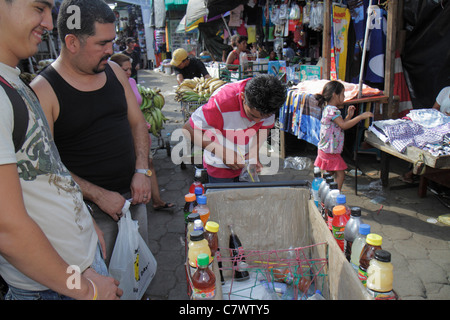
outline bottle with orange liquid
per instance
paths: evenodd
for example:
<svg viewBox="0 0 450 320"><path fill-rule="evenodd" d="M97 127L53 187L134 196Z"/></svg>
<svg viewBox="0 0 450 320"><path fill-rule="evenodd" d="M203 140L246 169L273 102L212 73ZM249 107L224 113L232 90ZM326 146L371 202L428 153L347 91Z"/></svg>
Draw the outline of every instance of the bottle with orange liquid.
<svg viewBox="0 0 450 320"><path fill-rule="evenodd" d="M198 213L200 216L201 221L202 219L203 225L206 225L206 223L208 220L210 215L210 211L207 205L207 197L204 195L202 195L197 197L197 201L198 205L194 208L193 213Z"/></svg>

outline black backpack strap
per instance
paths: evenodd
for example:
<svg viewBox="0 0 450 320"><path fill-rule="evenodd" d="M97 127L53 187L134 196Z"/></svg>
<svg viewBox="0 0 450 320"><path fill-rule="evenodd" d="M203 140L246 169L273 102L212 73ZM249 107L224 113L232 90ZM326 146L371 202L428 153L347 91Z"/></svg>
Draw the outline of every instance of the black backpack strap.
<svg viewBox="0 0 450 320"><path fill-rule="evenodd" d="M13 136L13 140L15 148L15 152L19 151L25 141L26 137L26 133L28 126L29 115L28 114L28 109L25 102L16 89L11 86L4 78L0 76L0 85L2 86L10 100L13 108L14 122Z"/></svg>

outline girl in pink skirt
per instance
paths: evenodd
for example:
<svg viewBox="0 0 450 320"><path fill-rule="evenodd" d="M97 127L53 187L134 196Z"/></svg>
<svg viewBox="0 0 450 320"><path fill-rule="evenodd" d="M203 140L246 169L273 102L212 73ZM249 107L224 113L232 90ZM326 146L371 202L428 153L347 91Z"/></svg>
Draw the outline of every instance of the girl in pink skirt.
<svg viewBox="0 0 450 320"><path fill-rule="evenodd" d="M355 106L351 105L348 108L347 115L344 120L338 107L342 107L344 102L344 85L338 81L330 81L325 85L321 94L317 94L316 98L320 107L326 105L323 110L322 114L320 132L320 140L318 146L318 155L315 161L314 165L322 169L335 174L335 181L337 182L339 190L341 190L345 176L344 170L348 168L341 155L344 143L344 131L354 126L360 121L374 116L371 112L365 112L353 118Z"/></svg>

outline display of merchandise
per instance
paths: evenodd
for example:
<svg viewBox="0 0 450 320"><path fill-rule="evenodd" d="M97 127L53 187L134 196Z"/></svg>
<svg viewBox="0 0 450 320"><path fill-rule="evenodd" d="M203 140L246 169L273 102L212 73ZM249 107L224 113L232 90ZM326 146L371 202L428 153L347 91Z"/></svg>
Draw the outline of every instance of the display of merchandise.
<svg viewBox="0 0 450 320"><path fill-rule="evenodd" d="M347 260L350 262L352 249L352 245L359 233L360 226L362 222L361 219L361 208L357 207L352 207L350 216L349 220L346 225L344 232L344 253Z"/></svg>
<svg viewBox="0 0 450 320"><path fill-rule="evenodd" d="M359 233L357 237L355 239L352 245L352 249L351 258L350 262L355 272L358 272L359 268L359 262L361 253L366 243L366 238L368 234L370 234L371 229L370 225L366 224L361 224L359 229Z"/></svg>

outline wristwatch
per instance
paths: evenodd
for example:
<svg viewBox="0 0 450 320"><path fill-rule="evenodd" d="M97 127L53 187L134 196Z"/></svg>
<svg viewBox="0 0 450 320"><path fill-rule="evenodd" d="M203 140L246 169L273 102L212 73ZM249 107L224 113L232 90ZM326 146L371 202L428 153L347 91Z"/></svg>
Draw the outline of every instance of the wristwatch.
<svg viewBox="0 0 450 320"><path fill-rule="evenodd" d="M135 173L140 173L145 175L149 177L153 176L152 175L152 171L149 169L137 169L136 168Z"/></svg>

